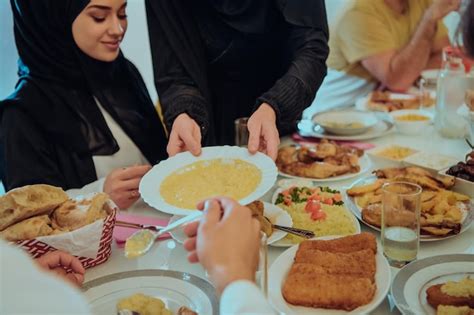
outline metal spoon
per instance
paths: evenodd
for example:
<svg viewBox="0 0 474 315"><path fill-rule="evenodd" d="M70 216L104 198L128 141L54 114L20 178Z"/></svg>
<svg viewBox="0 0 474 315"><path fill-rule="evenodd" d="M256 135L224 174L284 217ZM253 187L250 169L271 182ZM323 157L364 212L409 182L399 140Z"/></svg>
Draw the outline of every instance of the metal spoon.
<svg viewBox="0 0 474 315"><path fill-rule="evenodd" d="M147 229L144 229L137 231L129 237L127 239L125 245L125 256L128 258L135 258L143 255L148 252L154 243L157 238L166 233L172 231L185 224L194 221L202 216L203 212L201 211L197 211L172 223L155 233Z"/></svg>

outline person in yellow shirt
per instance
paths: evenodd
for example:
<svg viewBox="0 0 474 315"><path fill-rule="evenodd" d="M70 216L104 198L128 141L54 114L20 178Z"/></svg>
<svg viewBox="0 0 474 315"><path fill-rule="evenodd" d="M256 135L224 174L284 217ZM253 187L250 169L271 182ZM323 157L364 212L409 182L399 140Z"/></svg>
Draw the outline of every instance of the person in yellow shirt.
<svg viewBox="0 0 474 315"><path fill-rule="evenodd" d="M327 62L328 66L328 73L313 103L304 113L304 118L310 118L316 112L332 108L347 106L353 104L359 98L365 95L379 86L395 91L404 91L411 87L424 69L441 67L441 56L442 48L450 44L447 30L442 20L450 12L458 10L461 0L351 0L330 30L330 54Z"/></svg>

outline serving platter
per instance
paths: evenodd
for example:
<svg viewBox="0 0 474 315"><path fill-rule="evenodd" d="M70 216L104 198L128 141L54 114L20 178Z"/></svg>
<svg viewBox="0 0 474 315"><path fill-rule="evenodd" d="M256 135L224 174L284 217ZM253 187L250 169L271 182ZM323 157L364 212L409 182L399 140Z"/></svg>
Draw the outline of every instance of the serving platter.
<svg viewBox="0 0 474 315"><path fill-rule="evenodd" d="M378 121L374 126L370 128L365 132L361 134L353 135L337 135L326 132L322 126L315 124L309 119L299 121L297 125L298 131L299 134L304 137L311 137L315 138L324 139L344 141L352 141L367 140L381 137L386 135L393 131L394 125L390 120L389 116L382 113L378 114L377 112Z"/></svg>
<svg viewBox="0 0 474 315"><path fill-rule="evenodd" d="M460 233L446 236L420 235L420 241L425 242L440 241L455 237L463 233L469 229L471 225L473 220L472 207L472 199L470 207L462 208L463 212L463 216ZM344 193L345 203L347 207L354 215L357 219L367 226L377 231L381 231L380 227L371 224L363 220L362 215L362 209L356 204L355 199L347 195L347 193ZM372 175L358 180L351 185L348 189L355 187L370 184L374 182L378 178Z"/></svg>
<svg viewBox="0 0 474 315"><path fill-rule="evenodd" d="M299 245L294 245L285 251L274 261L269 270L269 299L272 305L282 314L328 314L332 315L349 314L367 314L376 308L385 298L390 288L391 276L391 270L389 265L380 248L378 248L376 256L376 269L375 280L377 287L375 295L371 302L350 312L339 310L335 310L297 306L292 305L286 302L282 294L282 287L292 265ZM326 240L338 238L339 237L329 236L316 239Z"/></svg>
<svg viewBox="0 0 474 315"><path fill-rule="evenodd" d="M167 177L176 171L198 161L206 161L218 159L222 159L226 161L241 160L254 165L261 173L261 181L253 192L238 201L242 204L247 204L262 197L274 184L278 175L276 166L272 159L262 153L250 154L246 148L230 146L203 147L201 155L197 157L188 152L180 153L161 162L153 167L142 179L139 186L139 191L144 201L153 208L163 212L175 215L186 215L198 210L182 208L178 207L167 202L160 193L160 186ZM230 162L229 167L232 167Z"/></svg>

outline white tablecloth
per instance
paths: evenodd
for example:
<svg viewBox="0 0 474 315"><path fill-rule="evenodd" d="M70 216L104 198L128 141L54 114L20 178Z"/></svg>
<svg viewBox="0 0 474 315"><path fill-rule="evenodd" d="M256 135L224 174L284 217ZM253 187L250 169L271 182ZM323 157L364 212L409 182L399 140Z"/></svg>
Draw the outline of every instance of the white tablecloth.
<svg viewBox="0 0 474 315"><path fill-rule="evenodd" d="M108 262L87 271L86 276L86 281L110 274L125 271L144 269L167 269L187 272L205 278L205 272L199 264L188 264L186 256L186 252L181 245L170 239L158 242L148 254L136 260L128 260L123 255L123 250L113 245L112 255ZM426 129L424 133L418 136L408 136L394 133L384 137L367 141L376 145L386 145L395 144L407 146L427 152L453 156L463 161L466 152L471 151L463 139L446 139L439 136L431 127ZM472 228L457 237L437 242L421 243L418 259L438 255L460 253L474 253L474 228ZM142 202L139 202L128 212L163 218L169 218L170 216L150 208ZM390 302L390 296L371 314L401 314ZM271 264L286 248L269 247L269 263ZM329 183L327 185L342 187L349 185L358 178L343 182ZM269 201L273 193L273 189L267 193L263 199ZM374 231L361 224L363 231ZM392 268L392 275L395 276L399 269ZM378 165L373 165L374 169Z"/></svg>

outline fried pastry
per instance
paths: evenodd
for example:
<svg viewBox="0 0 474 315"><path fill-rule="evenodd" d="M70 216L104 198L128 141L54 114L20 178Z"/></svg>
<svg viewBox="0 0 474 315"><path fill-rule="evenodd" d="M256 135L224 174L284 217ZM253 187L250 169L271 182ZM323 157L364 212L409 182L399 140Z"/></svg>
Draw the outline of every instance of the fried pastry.
<svg viewBox="0 0 474 315"><path fill-rule="evenodd" d="M299 251L312 250L328 251L334 253L346 253L355 252L366 249L370 249L374 254L377 252L377 246L375 236L371 233L363 232L363 233L352 235L342 238L331 240L324 241L322 240L307 240L302 242L299 247Z"/></svg>
<svg viewBox="0 0 474 315"><path fill-rule="evenodd" d="M332 309L341 309L350 311L360 306L368 303L372 300L376 290L375 284L368 278L355 276L335 274L331 274L320 267L308 268L302 264L295 263L292 268L285 282L282 290L282 294L286 301L291 304L312 307Z"/></svg>
<svg viewBox="0 0 474 315"><path fill-rule="evenodd" d="M375 274L376 267L375 264L375 255L373 251L369 249L365 249L359 251L347 253L335 253L326 251L314 250L298 250L295 257L295 263L309 263L323 268L333 274L347 274L349 271L351 275L367 277L373 281Z"/></svg>
<svg viewBox="0 0 474 315"><path fill-rule="evenodd" d="M28 218L39 215L51 213L54 209L66 201L68 198L67 194L60 188L48 185L39 184L26 186L12 190L0 198L0 231L16 223Z"/></svg>

